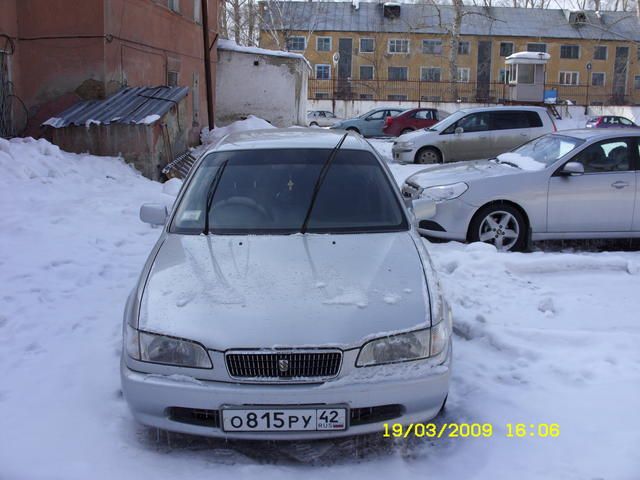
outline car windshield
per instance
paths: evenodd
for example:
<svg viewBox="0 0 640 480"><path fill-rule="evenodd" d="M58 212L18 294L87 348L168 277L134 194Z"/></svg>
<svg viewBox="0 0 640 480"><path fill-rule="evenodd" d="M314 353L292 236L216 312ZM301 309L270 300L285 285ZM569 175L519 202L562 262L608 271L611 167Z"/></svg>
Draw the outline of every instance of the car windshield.
<svg viewBox="0 0 640 480"><path fill-rule="evenodd" d="M424 129L426 130L435 131L441 131L445 129L467 114L469 112L461 110L450 115L431 126Z"/></svg>
<svg viewBox="0 0 640 480"><path fill-rule="evenodd" d="M510 152L502 154L497 157L498 162L508 164L526 170L541 170L552 164L565 155L573 150L584 142L585 140L563 135L552 134L540 137L521 146Z"/></svg>
<svg viewBox="0 0 640 480"><path fill-rule="evenodd" d="M204 216L209 188L218 170L222 167L209 212L209 231L218 234L288 234L300 232L312 198L314 187L323 165L331 153L331 149L270 149L258 150L213 152L204 158L191 180L179 205L171 229L173 233L200 234L205 228ZM390 180L375 156L370 152L354 150L339 150L330 166L318 194L307 225L307 232L324 233L373 232L408 230L408 222Z"/></svg>

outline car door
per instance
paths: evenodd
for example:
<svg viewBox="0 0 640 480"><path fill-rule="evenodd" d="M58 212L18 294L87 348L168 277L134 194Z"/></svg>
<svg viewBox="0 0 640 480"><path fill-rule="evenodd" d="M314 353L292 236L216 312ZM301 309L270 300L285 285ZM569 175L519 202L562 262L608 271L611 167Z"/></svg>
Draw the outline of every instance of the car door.
<svg viewBox="0 0 640 480"><path fill-rule="evenodd" d="M450 126L441 134L440 145L445 154L448 162L478 159L489 158L493 149L490 127L490 123L489 112L476 112L465 116Z"/></svg>
<svg viewBox="0 0 640 480"><path fill-rule="evenodd" d="M413 118L411 119L410 126L416 129L425 128L430 126L435 123L432 110L418 110L413 114Z"/></svg>
<svg viewBox="0 0 640 480"><path fill-rule="evenodd" d="M547 228L548 232L619 232L630 231L633 220L637 181L634 165L637 161L637 146L634 139L621 137L598 142L588 146L568 161L580 162L584 166L585 174L564 177L560 172L561 166L549 179Z"/></svg>
<svg viewBox="0 0 640 480"><path fill-rule="evenodd" d="M382 128L384 124L384 120L386 117L387 110L379 110L372 113L365 118L362 124L361 132L363 136L378 136L382 135Z"/></svg>

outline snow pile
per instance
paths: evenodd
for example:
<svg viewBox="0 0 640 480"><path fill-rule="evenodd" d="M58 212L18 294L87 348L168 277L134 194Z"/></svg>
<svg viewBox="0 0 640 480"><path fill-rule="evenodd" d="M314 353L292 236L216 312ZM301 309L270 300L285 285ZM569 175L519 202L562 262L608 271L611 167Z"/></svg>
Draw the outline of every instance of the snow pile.
<svg viewBox="0 0 640 480"><path fill-rule="evenodd" d="M265 120L250 114L246 119L234 122L224 127L218 127L211 130L205 128L202 130L200 138L203 145L216 145L222 138L228 134L244 131L264 129L275 127Z"/></svg>
<svg viewBox="0 0 640 480"><path fill-rule="evenodd" d="M217 43L217 49L222 50L233 51L258 55L263 55L288 58L295 58L303 61L310 67L309 63L306 58L302 54L284 51L267 49L256 47L242 46L237 44L234 40L220 38Z"/></svg>
<svg viewBox="0 0 640 480"><path fill-rule="evenodd" d="M143 124L147 125L151 124L155 122L161 118L160 115L156 114L151 114L136 122L138 124Z"/></svg>

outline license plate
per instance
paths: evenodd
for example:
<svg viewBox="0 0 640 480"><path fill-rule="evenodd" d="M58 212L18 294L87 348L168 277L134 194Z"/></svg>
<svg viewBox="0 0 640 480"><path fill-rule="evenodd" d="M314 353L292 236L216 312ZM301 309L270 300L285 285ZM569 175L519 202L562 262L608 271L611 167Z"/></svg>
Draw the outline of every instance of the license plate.
<svg viewBox="0 0 640 480"><path fill-rule="evenodd" d="M224 408L222 411L223 431L249 431L262 432L285 431L331 431L346 430L346 408L285 408L281 409L273 408Z"/></svg>

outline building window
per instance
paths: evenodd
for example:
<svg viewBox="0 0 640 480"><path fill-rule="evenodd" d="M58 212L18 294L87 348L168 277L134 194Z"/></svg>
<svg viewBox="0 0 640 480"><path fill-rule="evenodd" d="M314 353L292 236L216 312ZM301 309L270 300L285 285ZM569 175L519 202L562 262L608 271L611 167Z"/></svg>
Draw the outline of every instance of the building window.
<svg viewBox="0 0 640 480"><path fill-rule="evenodd" d="M458 45L458 55L468 55L470 52L470 42L466 41L460 41Z"/></svg>
<svg viewBox="0 0 640 480"><path fill-rule="evenodd" d="M594 48L594 52L593 59L596 60L606 60L607 58L607 46L595 46Z"/></svg>
<svg viewBox="0 0 640 480"><path fill-rule="evenodd" d="M360 41L360 49L359 49L361 53L370 53L374 52L375 48L375 42L373 38L361 38Z"/></svg>
<svg viewBox="0 0 640 480"><path fill-rule="evenodd" d="M578 85L579 77L579 73L577 72L561 71L559 75L559 83L562 85Z"/></svg>
<svg viewBox="0 0 640 480"><path fill-rule="evenodd" d="M331 78L331 66L326 64L316 64L315 67L316 79L322 79L326 80Z"/></svg>
<svg viewBox="0 0 640 480"><path fill-rule="evenodd" d="M466 83L469 82L470 78L470 69L468 68L463 68L459 67L457 68L456 77L456 81L458 82L462 82Z"/></svg>
<svg viewBox="0 0 640 480"><path fill-rule="evenodd" d="M180 11L179 0L168 0L168 7L173 11L179 13Z"/></svg>
<svg viewBox="0 0 640 480"><path fill-rule="evenodd" d="M634 89L636 90L640 90L640 76L635 76L634 79Z"/></svg>
<svg viewBox="0 0 640 480"><path fill-rule="evenodd" d="M438 67L421 67L420 72L420 77L421 81L430 82L441 82L441 69Z"/></svg>
<svg viewBox="0 0 640 480"><path fill-rule="evenodd" d="M177 71L168 71L167 74L167 85L171 87L173 87L178 86L178 82L179 74Z"/></svg>
<svg viewBox="0 0 640 480"><path fill-rule="evenodd" d="M578 59L580 55L580 47L577 45L561 45L560 52L560 58L569 59Z"/></svg>
<svg viewBox="0 0 640 480"><path fill-rule="evenodd" d="M373 94L360 94L359 97L360 100L373 100Z"/></svg>
<svg viewBox="0 0 640 480"><path fill-rule="evenodd" d="M531 64L517 64L517 83L522 84L533 84L535 76L535 65Z"/></svg>
<svg viewBox="0 0 640 480"><path fill-rule="evenodd" d="M331 51L332 45L332 41L331 37L327 37L323 36L324 37L317 37L316 42L316 50L320 52L327 52Z"/></svg>
<svg viewBox="0 0 640 480"><path fill-rule="evenodd" d="M425 54L442 54L442 40L422 40L422 52Z"/></svg>
<svg viewBox="0 0 640 480"><path fill-rule="evenodd" d="M316 92L315 95L315 99L319 100L322 99L327 99L329 98L329 94L326 92Z"/></svg>
<svg viewBox="0 0 640 480"><path fill-rule="evenodd" d="M405 39L390 39L388 42L388 53L409 53L409 41Z"/></svg>
<svg viewBox="0 0 640 480"><path fill-rule="evenodd" d="M502 57L506 57L512 55L514 46L512 42L501 42L500 45L500 56Z"/></svg>
<svg viewBox="0 0 640 480"><path fill-rule="evenodd" d="M388 67L388 80L406 81L408 77L408 67Z"/></svg>
<svg viewBox="0 0 640 480"><path fill-rule="evenodd" d="M592 72L591 77L591 82L593 86L604 86L605 84L605 73L601 72Z"/></svg>
<svg viewBox="0 0 640 480"><path fill-rule="evenodd" d="M363 80L373 80L374 78L374 67L370 65L362 65L358 68L360 68L360 79Z"/></svg>
<svg viewBox="0 0 640 480"><path fill-rule="evenodd" d="M507 69L503 68L502 67L499 71L499 83L508 83L508 78Z"/></svg>
<svg viewBox="0 0 640 480"><path fill-rule="evenodd" d="M193 17L194 21L198 24L202 24L202 11L201 9L202 5L201 0L193 0Z"/></svg>
<svg viewBox="0 0 640 480"><path fill-rule="evenodd" d="M546 53L547 49L547 45L544 43L528 43L527 46L527 51L530 52L539 52Z"/></svg>
<svg viewBox="0 0 640 480"><path fill-rule="evenodd" d="M407 95L399 94L389 94L387 98L390 101L407 101L408 98Z"/></svg>
<svg viewBox="0 0 640 480"><path fill-rule="evenodd" d="M306 41L305 37L301 36L295 36L288 38L286 42L287 50L292 51L304 51L306 47Z"/></svg>

